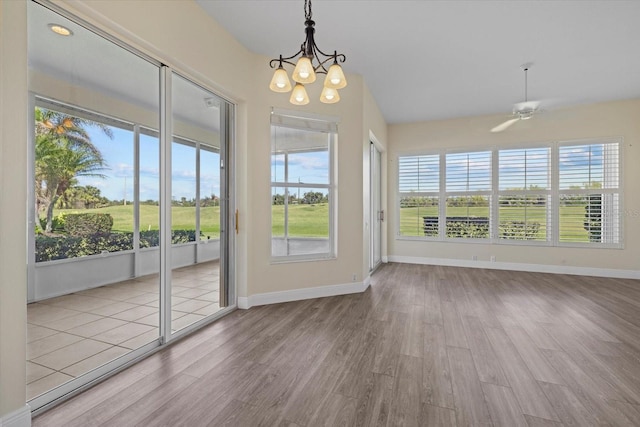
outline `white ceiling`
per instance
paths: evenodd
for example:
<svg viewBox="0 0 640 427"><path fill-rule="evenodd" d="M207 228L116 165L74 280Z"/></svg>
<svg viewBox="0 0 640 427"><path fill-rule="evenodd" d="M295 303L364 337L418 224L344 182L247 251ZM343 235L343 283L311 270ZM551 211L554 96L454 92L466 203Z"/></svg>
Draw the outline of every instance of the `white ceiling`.
<svg viewBox="0 0 640 427"><path fill-rule="evenodd" d="M345 71L362 74L388 123L397 123L511 112L512 104L522 101L524 96L524 79L520 64L533 62L529 75L529 100L543 100L542 108L549 109L584 103L640 97L640 1L365 1L316 0L312 3L317 46L325 52L336 50L346 55ZM207 12L251 51L273 58L281 54L288 56L296 52L304 39L304 1L236 0L196 0Z"/></svg>

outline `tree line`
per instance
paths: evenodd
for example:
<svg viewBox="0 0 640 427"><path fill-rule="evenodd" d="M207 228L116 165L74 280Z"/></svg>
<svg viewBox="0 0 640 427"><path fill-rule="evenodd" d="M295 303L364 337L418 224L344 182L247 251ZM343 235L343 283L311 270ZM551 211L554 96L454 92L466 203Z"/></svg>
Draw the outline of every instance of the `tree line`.
<svg viewBox="0 0 640 427"><path fill-rule="evenodd" d="M315 192L311 191L309 192L305 192L299 200L296 194L292 193L288 194L288 204L315 204L328 203L328 194L324 194L321 192ZM285 195L281 194L275 194L272 198L272 205L284 205Z"/></svg>

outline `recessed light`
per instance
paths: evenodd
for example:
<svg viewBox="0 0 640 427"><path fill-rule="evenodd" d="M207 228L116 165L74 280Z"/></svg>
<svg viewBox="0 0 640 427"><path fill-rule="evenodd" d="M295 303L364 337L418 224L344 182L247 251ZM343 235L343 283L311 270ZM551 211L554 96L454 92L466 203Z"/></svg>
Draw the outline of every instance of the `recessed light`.
<svg viewBox="0 0 640 427"><path fill-rule="evenodd" d="M71 36L73 35L73 31L66 27L58 24L48 24L48 27L55 33L62 36Z"/></svg>

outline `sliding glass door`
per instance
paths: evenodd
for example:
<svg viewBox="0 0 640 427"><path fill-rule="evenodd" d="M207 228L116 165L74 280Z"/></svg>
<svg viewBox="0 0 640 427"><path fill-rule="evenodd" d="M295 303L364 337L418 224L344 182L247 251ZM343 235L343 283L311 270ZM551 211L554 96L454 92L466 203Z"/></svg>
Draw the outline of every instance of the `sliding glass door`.
<svg viewBox="0 0 640 427"><path fill-rule="evenodd" d="M221 263L221 254L225 254L226 240L224 211L226 205L225 172L224 163L226 152L225 139L226 110L224 101L209 91L174 73L171 79L172 119L171 140L171 222L172 244L171 287L170 298L171 332L175 333L216 313L227 304L221 298L225 293L224 267Z"/></svg>
<svg viewBox="0 0 640 427"><path fill-rule="evenodd" d="M183 334L187 333L229 311L228 296L230 292L228 218L230 185L230 129L233 107L225 100L160 63L98 33L64 13L31 1L28 6L30 111L29 182L31 207L29 211L27 398L35 411Z"/></svg>

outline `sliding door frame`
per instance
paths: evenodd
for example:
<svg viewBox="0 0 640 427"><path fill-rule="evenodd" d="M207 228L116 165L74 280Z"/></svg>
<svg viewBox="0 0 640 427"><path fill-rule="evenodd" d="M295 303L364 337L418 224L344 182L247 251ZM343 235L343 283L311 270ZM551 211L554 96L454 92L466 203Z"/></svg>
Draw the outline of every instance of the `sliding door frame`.
<svg viewBox="0 0 640 427"><path fill-rule="evenodd" d="M136 56L158 67L160 84L160 107L158 113L160 117L159 147L160 151L160 198L159 202L160 240L160 287L159 334L158 338L29 401L33 416L61 403L162 349L172 342L214 321L236 309L235 270L235 242L233 230L236 225L231 214L235 209L235 119L236 107L233 101L226 98L174 67L170 67L91 24L48 0L31 0L36 4L57 13ZM223 101L221 106L220 147L221 172L220 243L220 311L171 334L171 250L171 149L173 129L171 94L171 77L174 73L214 94ZM36 94L29 91L29 120L26 131L29 143L28 148L29 198L34 200L35 146L35 135L33 127ZM28 281L33 280L35 266L34 241L35 214L31 208L27 218L29 230L27 243L31 249L28 254ZM140 153L136 151L134 158L137 164ZM135 150L139 150L138 144L134 144ZM138 186L134 185L135 192Z"/></svg>

